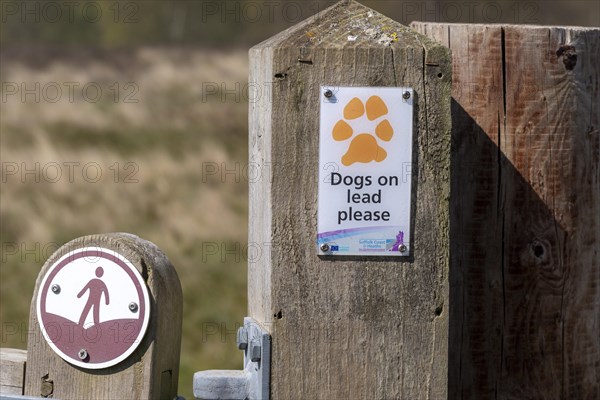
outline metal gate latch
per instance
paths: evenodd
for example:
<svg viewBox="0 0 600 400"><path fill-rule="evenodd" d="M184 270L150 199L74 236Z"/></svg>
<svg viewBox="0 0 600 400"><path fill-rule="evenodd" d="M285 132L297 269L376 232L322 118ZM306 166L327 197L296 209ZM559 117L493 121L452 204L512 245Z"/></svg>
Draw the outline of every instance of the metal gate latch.
<svg viewBox="0 0 600 400"><path fill-rule="evenodd" d="M244 351L244 370L211 370L195 372L193 382L193 392L196 399L210 400L214 399L269 400L270 357L271 345L270 335L253 318L248 317L244 319L244 326L239 328L237 334L237 345L239 349Z"/></svg>

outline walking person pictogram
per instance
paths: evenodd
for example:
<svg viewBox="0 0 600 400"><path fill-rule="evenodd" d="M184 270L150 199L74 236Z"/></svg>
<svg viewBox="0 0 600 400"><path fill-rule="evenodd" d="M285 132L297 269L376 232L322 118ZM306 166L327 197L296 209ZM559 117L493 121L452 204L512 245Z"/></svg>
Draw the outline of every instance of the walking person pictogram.
<svg viewBox="0 0 600 400"><path fill-rule="evenodd" d="M99 316L101 296L104 294L105 300L105 304L109 305L109 293L106 284L100 279L91 279L86 285L78 294L76 298L81 298L89 288L89 294L87 302L83 310L78 324L82 327L92 307L94 308L93 315L93 320L95 325L99 325ZM101 278L104 273L103 267L97 267L95 271L96 278Z"/></svg>

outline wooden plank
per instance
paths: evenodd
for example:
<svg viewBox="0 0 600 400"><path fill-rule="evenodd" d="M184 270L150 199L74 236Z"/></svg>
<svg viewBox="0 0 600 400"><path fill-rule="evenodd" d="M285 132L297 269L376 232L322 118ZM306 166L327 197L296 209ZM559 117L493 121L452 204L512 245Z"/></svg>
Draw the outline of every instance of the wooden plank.
<svg viewBox="0 0 600 400"><path fill-rule="evenodd" d="M251 66L250 81L272 93L250 106L250 162L271 166L261 182L253 183L250 190L250 243L265 243L263 257L249 262L249 315L265 324L272 334L271 395L276 398L446 398L447 381L448 265L448 229L450 101L450 57L447 50L391 20L355 2L340 2L331 8L253 48L250 52ZM417 93L415 119L413 216L414 220L414 258L408 261L361 259L319 259L315 247L316 240L320 85L343 86L411 86ZM399 36L389 47L363 33L368 29L383 27ZM350 34L359 36L353 41L347 40Z"/></svg>
<svg viewBox="0 0 600 400"><path fill-rule="evenodd" d="M415 29L449 46L453 53L454 141L456 145L453 156L453 210L461 210L454 215L452 237L459 237L461 250L453 253L451 300L454 307L450 324L451 339L450 398L600 398L600 236L600 106L599 79L600 29L594 28L511 26L480 26L452 24L412 23ZM474 176L465 172L472 167L464 162L487 152L488 159L481 158L473 167L491 173ZM494 45L480 46L478 31L487 31L494 39ZM498 91L486 92L482 88L495 87L501 82L502 107L498 107ZM489 229L486 235L462 217L470 215L479 225ZM497 126L492 121L496 108L501 110ZM481 139L472 142L473 134Z"/></svg>
<svg viewBox="0 0 600 400"><path fill-rule="evenodd" d="M27 351L20 349L4 348L0 348L0 393L7 394L23 394L25 367L26 367Z"/></svg>
<svg viewBox="0 0 600 400"><path fill-rule="evenodd" d="M177 395L182 315L182 301L181 286L175 270L165 255L153 244L130 234L115 233L83 237L67 243L51 256L41 269L37 279L31 306L29 324L32 333L28 345L28 353L25 386L25 395L47 397L51 395L62 400L75 399L174 399ZM93 370L76 367L63 360L52 350L42 335L37 318L36 305L36 297L42 280L47 270L62 256L73 250L88 246L96 246L117 252L129 260L143 277L150 293L150 319L147 331L138 347L128 358L111 367Z"/></svg>
<svg viewBox="0 0 600 400"><path fill-rule="evenodd" d="M498 213L500 170L501 156L497 148L504 114L502 84L502 36L500 26L424 24L417 29L451 48L453 52L452 105L453 131L451 201L451 249L450 292L451 306L450 343L449 356L453 366L449 368L449 398L484 398L495 391L499 377L498 367L501 357L501 309L496 301L502 297L501 239L502 221ZM462 354L468 355L472 363L461 363ZM472 376L479 384L473 386L464 376Z"/></svg>

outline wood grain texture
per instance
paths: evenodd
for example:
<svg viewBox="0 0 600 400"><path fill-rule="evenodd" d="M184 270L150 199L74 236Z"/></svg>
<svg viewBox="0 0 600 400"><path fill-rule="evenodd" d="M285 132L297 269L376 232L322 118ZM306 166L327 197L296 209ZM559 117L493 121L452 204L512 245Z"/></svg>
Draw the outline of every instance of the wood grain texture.
<svg viewBox="0 0 600 400"><path fill-rule="evenodd" d="M443 24L417 22L412 27L451 48L453 57L453 139L451 217L452 254L451 287L449 398L480 399L600 399L600 94L599 87L600 29L592 28Z"/></svg>
<svg viewBox="0 0 600 400"><path fill-rule="evenodd" d="M49 390L54 397L65 400L74 399L173 399L177 394L182 314L182 298L181 287L176 271L167 258L155 245L134 235L122 233L86 236L67 243L48 259L39 273L30 310L29 329L32 333L29 338L25 388L25 394L32 396L48 395ZM150 294L151 312L147 331L139 346L127 359L112 367L98 370L87 370L73 366L62 359L51 349L43 337L37 320L36 305L36 298L43 276L56 260L68 252L84 246L99 246L118 252L131 261L146 282Z"/></svg>
<svg viewBox="0 0 600 400"><path fill-rule="evenodd" d="M25 368L26 366L27 354L26 350L7 348L0 348L0 393L9 394L23 394Z"/></svg>
<svg viewBox="0 0 600 400"><path fill-rule="evenodd" d="M438 399L446 397L447 376L448 285L449 245L450 88L451 60L448 50L401 25L355 2L342 2L310 19L254 47L250 52L251 65L250 82L271 89L250 108L250 161L257 164L271 163L261 182L253 183L250 190L250 243L266 243L262 258L251 260L249 267L249 314L264 324L272 334L271 394L274 399L373 399L377 398ZM320 85L347 86L411 86L415 91L413 191L414 257L409 260L356 258L320 259L316 253ZM370 28L398 35L398 40L388 46L363 33ZM357 35L356 41L348 41L348 35Z"/></svg>

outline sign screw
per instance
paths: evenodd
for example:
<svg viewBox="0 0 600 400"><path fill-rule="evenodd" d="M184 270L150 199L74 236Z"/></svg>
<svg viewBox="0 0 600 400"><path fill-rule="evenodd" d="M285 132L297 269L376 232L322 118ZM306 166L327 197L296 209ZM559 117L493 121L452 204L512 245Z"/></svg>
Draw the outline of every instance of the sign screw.
<svg viewBox="0 0 600 400"><path fill-rule="evenodd" d="M138 310L138 306L135 302L131 302L128 307L131 312L136 312Z"/></svg>
<svg viewBox="0 0 600 400"><path fill-rule="evenodd" d="M55 285L52 285L51 289L53 293L58 294L60 293L61 289L59 285L57 284L53 284Z"/></svg>
<svg viewBox="0 0 600 400"><path fill-rule="evenodd" d="M78 353L78 357L82 360L84 360L88 357L88 353L87 353L86 349L80 349Z"/></svg>
<svg viewBox="0 0 600 400"><path fill-rule="evenodd" d="M326 243L322 243L324 244L321 244L320 249L322 252L328 252L330 250L330 246Z"/></svg>
<svg viewBox="0 0 600 400"><path fill-rule="evenodd" d="M248 333L246 328L244 327L240 327L237 332L237 343L238 349L242 350L246 350L248 346Z"/></svg>
<svg viewBox="0 0 600 400"><path fill-rule="evenodd" d="M403 253L407 251L407 249L406 245L400 245L398 249L401 253Z"/></svg>
<svg viewBox="0 0 600 400"><path fill-rule="evenodd" d="M329 89L328 89L324 92L324 96L328 99L331 99L329 98L333 97L333 92Z"/></svg>
<svg viewBox="0 0 600 400"><path fill-rule="evenodd" d="M409 91L405 91L402 96L403 98L403 99L407 100L409 99L411 95Z"/></svg>

